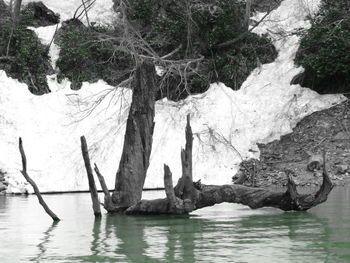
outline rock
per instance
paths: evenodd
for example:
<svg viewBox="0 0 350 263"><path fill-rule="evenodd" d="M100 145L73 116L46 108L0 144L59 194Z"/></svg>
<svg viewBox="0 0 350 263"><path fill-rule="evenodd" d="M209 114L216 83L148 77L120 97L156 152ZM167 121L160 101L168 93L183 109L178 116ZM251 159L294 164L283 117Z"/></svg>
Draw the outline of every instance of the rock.
<svg viewBox="0 0 350 263"><path fill-rule="evenodd" d="M336 166L337 174L345 174L347 172L348 168L348 166L343 164L338 165Z"/></svg>

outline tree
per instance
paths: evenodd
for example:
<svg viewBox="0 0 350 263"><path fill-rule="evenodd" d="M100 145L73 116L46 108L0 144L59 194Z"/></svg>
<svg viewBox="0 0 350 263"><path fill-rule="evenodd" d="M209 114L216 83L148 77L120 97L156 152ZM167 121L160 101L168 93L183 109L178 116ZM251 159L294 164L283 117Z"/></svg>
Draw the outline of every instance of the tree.
<svg viewBox="0 0 350 263"><path fill-rule="evenodd" d="M103 178L96 165L95 170L98 176L105 194L105 201L104 206L108 212L125 212L129 214L159 214L164 213L169 214L184 214L208 206L223 202L241 203L252 208L269 207L275 207L284 210L306 210L325 201L333 186L324 165L323 176L323 184L317 193L306 195L299 195L292 177L288 175L288 182L287 191L280 191L276 192L261 188L249 187L239 185L207 186L192 182L192 142L193 138L190 123L190 117L187 118L186 135L186 148L181 151L182 169L182 177L173 189L171 170L168 166L164 164L164 184L167 198L154 200L141 200L142 189L149 164L149 158L151 153L154 124L154 111L156 87L162 85L163 78L160 82L156 82L155 65L160 65L167 71L176 69L176 74L183 74L185 81L189 77L187 69L189 64L198 62L198 58L190 58L168 59L181 51L176 48L169 53L161 56L155 51L150 43L152 38L147 41L144 37L129 21L127 5L121 0L119 7L124 34L122 38L112 39L118 44L118 50L131 53L135 60L136 71L132 76L133 97L127 122L123 149L116 178L114 191L111 198ZM130 3L132 4L139 1L135 0ZM165 8L161 5L160 9Z"/></svg>
<svg viewBox="0 0 350 263"><path fill-rule="evenodd" d="M61 48L60 57L57 64L61 71L60 76L69 78L73 83L85 81L94 81L100 78L105 79L109 84L118 85L118 81L127 79L133 75L138 59L151 61L164 73L160 79L160 86L156 94L156 100L165 97L174 101L186 98L190 94L201 93L207 90L211 82L220 81L233 89L238 89L249 74L258 64L258 60L262 63L272 62L277 53L270 40L252 33L252 28L248 29L247 23L250 19L245 19L246 4L238 0L222 0L218 1L198 0L169 0L165 1L147 0L117 0L115 4L115 9L120 15L112 31L97 27L83 28L82 22L74 28L75 21L69 21L69 26L64 26L62 30L63 34L59 44Z"/></svg>
<svg viewBox="0 0 350 263"><path fill-rule="evenodd" d="M126 128L124 145L118 171L116 177L115 189L112 198L96 165L95 170L98 176L105 194L105 201L104 206L108 212L125 212L129 214L184 214L205 207L224 202L239 203L246 205L252 208L273 207L287 211L291 210L304 211L327 200L328 195L332 189L333 185L327 173L325 155L323 157L323 183L319 191L313 194L299 195L291 175L288 175L287 191L272 191L268 189L243 186L235 184L218 186L212 185L202 185L198 183L193 183L192 176L192 144L193 138L189 115L187 118L186 134L186 148L181 151L182 175L174 189L171 172L168 166L164 164L164 183L166 195L166 199L146 200L140 200L143 186L148 167L152 144L152 139L154 124L154 114L155 72L153 64L146 61L137 66L134 83L134 91Z"/></svg>
<svg viewBox="0 0 350 263"><path fill-rule="evenodd" d="M116 173L115 189L113 193L112 200L117 209L124 210L138 202L141 198L142 191L149 163L152 146L152 141L154 126L155 102L155 92L156 88L155 73L155 69L153 64L146 61L140 64L136 70L133 86L133 92L132 101L127 122L123 149L117 174Z"/></svg>

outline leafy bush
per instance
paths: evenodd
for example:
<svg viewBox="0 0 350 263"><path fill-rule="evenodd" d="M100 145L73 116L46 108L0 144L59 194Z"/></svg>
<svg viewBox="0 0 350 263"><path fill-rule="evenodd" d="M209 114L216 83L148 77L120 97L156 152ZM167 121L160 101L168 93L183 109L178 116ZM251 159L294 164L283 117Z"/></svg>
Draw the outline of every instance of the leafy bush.
<svg viewBox="0 0 350 263"><path fill-rule="evenodd" d="M321 93L350 92L350 19L349 14L350 8L350 4L348 0L337 1L337 3L328 0L324 1L320 12L313 23L311 28L302 39L299 51L296 58L296 63L305 68L304 80L299 84L310 87Z"/></svg>

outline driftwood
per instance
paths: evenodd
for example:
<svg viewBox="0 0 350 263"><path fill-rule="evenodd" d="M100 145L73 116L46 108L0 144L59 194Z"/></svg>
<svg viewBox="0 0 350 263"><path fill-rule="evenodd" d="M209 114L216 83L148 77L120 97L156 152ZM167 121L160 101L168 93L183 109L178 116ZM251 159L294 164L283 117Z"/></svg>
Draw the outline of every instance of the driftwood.
<svg viewBox="0 0 350 263"><path fill-rule="evenodd" d="M102 204L107 211L113 209L113 205L111 196L108 188L105 182L104 178L100 172L95 162L94 167L95 173L96 173L100 183L102 191L104 192L104 203Z"/></svg>
<svg viewBox="0 0 350 263"><path fill-rule="evenodd" d="M43 207L45 211L55 222L60 221L60 220L55 213L53 213L51 209L48 206L42 197L39 189L36 184L29 176L27 172L27 161L23 146L22 140L23 139L19 138L19 150L21 155L22 161L22 168L21 172L24 177L28 183L32 186L41 206Z"/></svg>
<svg viewBox="0 0 350 263"><path fill-rule="evenodd" d="M88 177L89 187L90 192L93 206L93 209L95 217L101 217L100 204L98 198L98 194L93 175L93 173L90 161L87 145L86 140L84 136L81 136L80 141L81 139L81 148L87 174Z"/></svg>
<svg viewBox="0 0 350 263"><path fill-rule="evenodd" d="M133 86L133 93L131 105L127 121L123 149L118 170L116 175L115 188L112 196L112 200L114 207L111 212L123 211L124 210L140 201L147 170L149 165L149 160L151 152L154 126L155 102L155 92L156 88L155 79L156 75L154 65L149 62L142 62L136 69Z"/></svg>
<svg viewBox="0 0 350 263"><path fill-rule="evenodd" d="M181 156L188 156L186 158L182 158L182 168L183 173L174 190L175 198L170 188L171 174L170 170L165 164L165 170L164 181L167 197L168 198L152 200L142 200L135 205L126 210L126 214L184 214L202 208L225 202L242 204L248 206L253 209L265 207L274 207L286 211L294 210L299 211L305 211L327 200L328 195L332 189L333 186L326 169L325 153L323 157L323 182L321 187L315 194L306 194L300 195L297 191L296 185L291 176L288 175L287 191L274 191L264 188L249 187L237 184L216 186L217 185L203 185L195 187L193 183L191 175L192 173L188 171L187 167L192 167L191 158L187 158L192 154L192 133L190 127L190 121L188 116L186 130L186 149L181 151Z"/></svg>

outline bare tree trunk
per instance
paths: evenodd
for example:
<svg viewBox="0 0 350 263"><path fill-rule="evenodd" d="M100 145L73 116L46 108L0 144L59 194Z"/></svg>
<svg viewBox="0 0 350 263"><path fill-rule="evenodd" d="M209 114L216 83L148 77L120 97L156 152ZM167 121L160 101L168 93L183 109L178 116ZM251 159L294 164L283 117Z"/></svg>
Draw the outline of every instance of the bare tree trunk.
<svg viewBox="0 0 350 263"><path fill-rule="evenodd" d="M90 161L87 145L86 140L84 136L81 136L81 148L87 174L88 177L89 187L90 192L93 206L93 209L95 217L101 217L100 204L98 198L98 194L93 175L93 173Z"/></svg>
<svg viewBox="0 0 350 263"><path fill-rule="evenodd" d="M22 160L22 170L21 172L29 184L32 186L37 197L41 206L43 207L45 211L55 222L60 221L60 220L56 215L56 214L52 212L42 197L39 189L36 184L29 176L27 172L27 161L22 142L22 140L23 139L19 138L19 148Z"/></svg>
<svg viewBox="0 0 350 263"><path fill-rule="evenodd" d="M12 18L14 23L17 24L19 23L20 19L20 12L21 8L22 0L14 0L13 9L11 10L12 12Z"/></svg>
<svg viewBox="0 0 350 263"><path fill-rule="evenodd" d="M155 89L155 69L153 64L148 62L144 62L137 67L134 80L132 101L127 122L123 150L119 165L118 171L116 175L115 189L112 196L112 201L115 206L115 211L122 211L135 204L141 200L142 191L149 163L152 145L152 140L154 127Z"/></svg>
<svg viewBox="0 0 350 263"><path fill-rule="evenodd" d="M247 31L249 29L249 25L250 17L252 2L254 0L246 0L245 16L244 21L244 25Z"/></svg>

